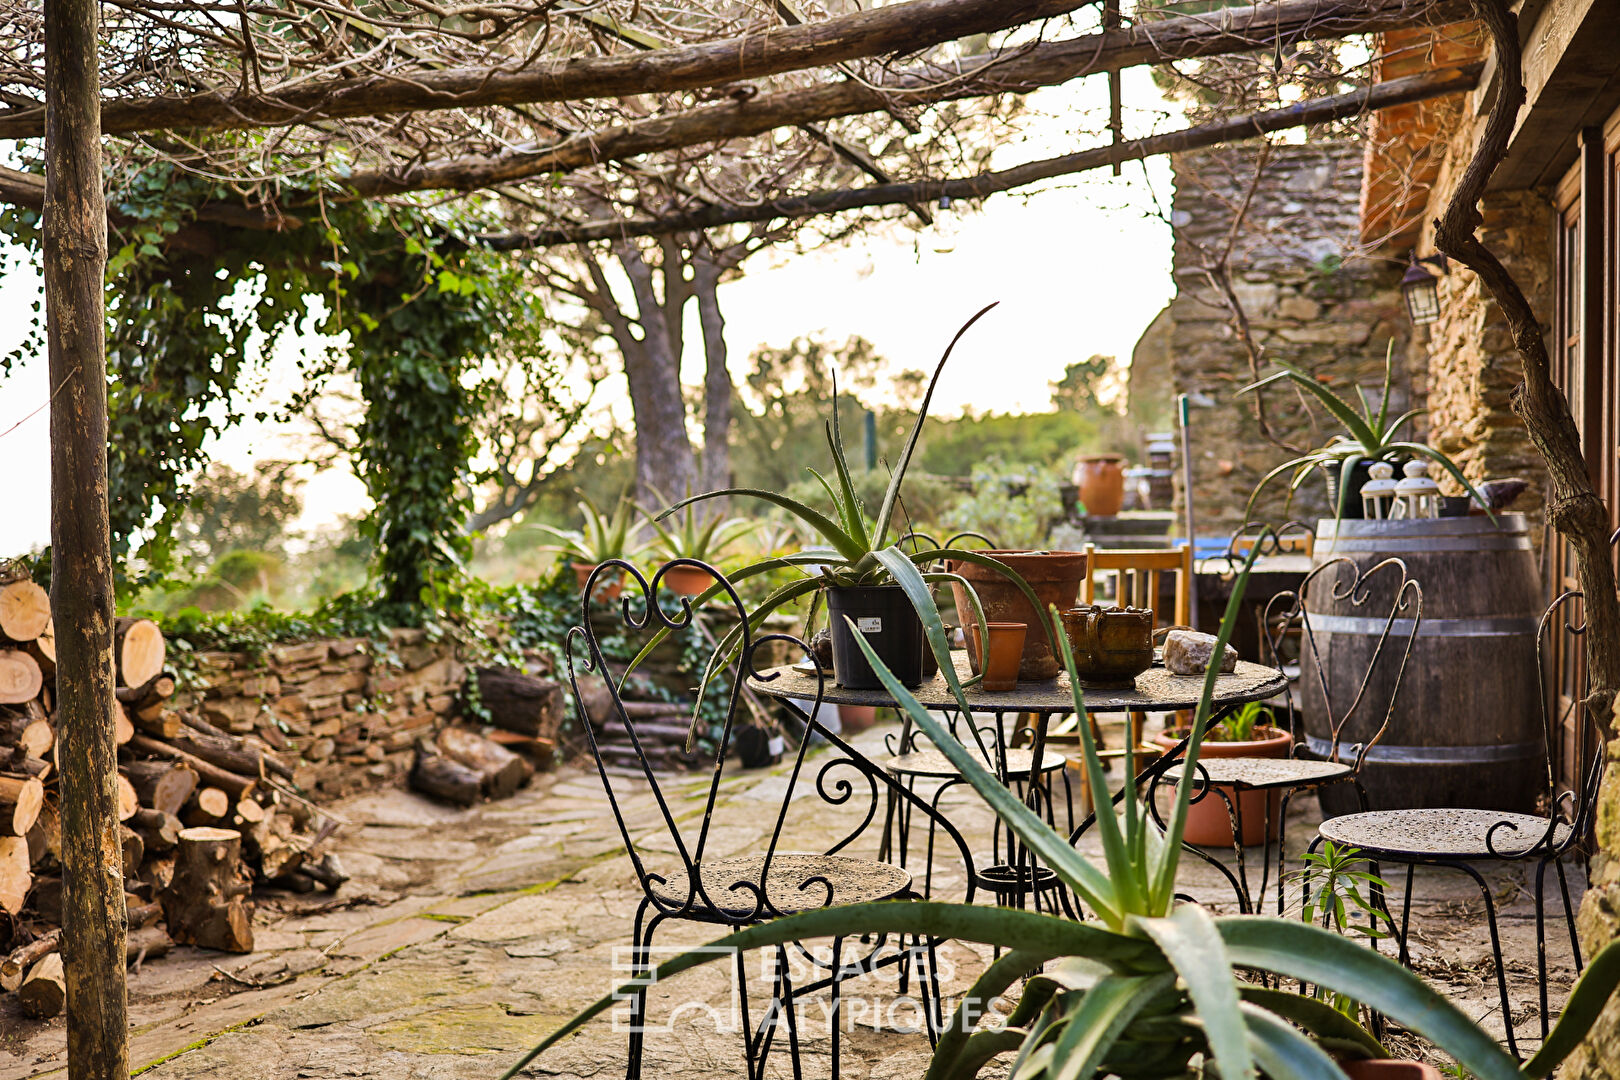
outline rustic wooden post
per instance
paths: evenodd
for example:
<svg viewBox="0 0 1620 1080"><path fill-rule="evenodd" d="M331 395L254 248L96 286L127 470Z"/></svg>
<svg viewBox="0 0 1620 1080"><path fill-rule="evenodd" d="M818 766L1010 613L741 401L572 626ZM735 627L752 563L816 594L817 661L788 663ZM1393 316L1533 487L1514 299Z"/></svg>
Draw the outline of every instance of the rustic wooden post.
<svg viewBox="0 0 1620 1080"><path fill-rule="evenodd" d="M71 1080L123 1080L128 1076L125 968L125 907L117 806L114 731L114 596L107 499L107 438L104 288L107 231L100 148L100 94L98 60L98 0L51 0L45 5L46 185L43 219L43 253L49 363L52 496L52 608L56 629L62 856L64 875L62 952L66 962L68 1067Z"/></svg>

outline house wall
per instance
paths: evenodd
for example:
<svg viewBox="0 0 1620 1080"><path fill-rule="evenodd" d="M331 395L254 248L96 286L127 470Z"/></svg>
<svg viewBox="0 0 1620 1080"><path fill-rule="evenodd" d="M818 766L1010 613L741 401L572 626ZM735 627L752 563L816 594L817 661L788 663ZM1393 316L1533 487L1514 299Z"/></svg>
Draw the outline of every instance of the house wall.
<svg viewBox="0 0 1620 1080"><path fill-rule="evenodd" d="M1230 259L1234 288L1261 351L1260 370L1279 360L1316 374L1358 405L1357 385L1376 395L1381 387L1386 350L1393 340L1397 368L1393 401L1400 412L1423 398L1426 366L1411 367L1406 347L1410 330L1398 286L1403 267L1397 261L1368 259L1361 255L1359 211L1364 149L1355 143L1314 142L1277 146L1233 244ZM1297 454L1267 440L1254 413L1253 396L1236 393L1253 379L1248 357L1205 267L1223 246L1255 168L1257 147L1240 144L1174 156L1175 189L1173 205L1175 298L1170 308L1169 347L1175 391L1190 394L1196 527L1201 536L1228 534L1242 523L1248 497L1267 472ZM1294 392L1276 387L1265 394L1267 425L1277 439L1301 450L1317 448L1338 429L1317 406L1306 408ZM1255 519L1278 525L1292 517L1313 521L1327 506L1322 480L1313 476L1286 508L1287 476L1272 483L1256 505ZM1182 473L1177 461L1177 507L1180 513Z"/></svg>

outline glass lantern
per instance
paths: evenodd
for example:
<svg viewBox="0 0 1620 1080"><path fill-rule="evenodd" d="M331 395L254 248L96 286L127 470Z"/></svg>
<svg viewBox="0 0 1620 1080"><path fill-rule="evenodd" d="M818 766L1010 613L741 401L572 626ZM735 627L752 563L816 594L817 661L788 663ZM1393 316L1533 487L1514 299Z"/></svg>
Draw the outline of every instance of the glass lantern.
<svg viewBox="0 0 1620 1080"><path fill-rule="evenodd" d="M1391 516L1398 518L1437 518L1439 508L1439 486L1427 475L1428 466L1425 461L1414 459L1405 463L1403 468L1404 478L1395 485L1395 506Z"/></svg>
<svg viewBox="0 0 1620 1080"><path fill-rule="evenodd" d="M1377 461L1368 468L1371 478L1362 486L1363 518L1381 520L1391 517L1395 504L1397 483L1393 478L1394 466L1386 461Z"/></svg>

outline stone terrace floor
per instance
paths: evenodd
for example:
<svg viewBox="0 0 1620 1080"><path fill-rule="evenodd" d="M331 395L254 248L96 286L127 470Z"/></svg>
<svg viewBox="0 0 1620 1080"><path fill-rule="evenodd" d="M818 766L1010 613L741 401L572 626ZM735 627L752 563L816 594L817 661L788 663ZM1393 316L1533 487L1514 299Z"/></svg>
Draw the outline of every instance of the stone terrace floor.
<svg viewBox="0 0 1620 1080"><path fill-rule="evenodd" d="M239 957L184 948L131 974L132 1066L154 1080L361 1077L493 1080L521 1053L610 987L614 950L627 947L640 893L595 772L562 767L512 799L466 811L445 808L399 790L360 796L334 808L347 822L338 849L353 878L337 895L260 897L255 954ZM1420 872L1413 907L1415 965L1489 1028L1501 1032L1481 899L1471 883L1453 871ZM916 1015L895 1002L893 979L871 976L851 984L843 1075L856 1079L918 1078L928 1057L926 1037L906 1030ZM647 1039L644 1075L651 1077L744 1077L739 1037L718 1033L714 1017L689 1006ZM1533 909L1523 867L1499 867L1489 872L1504 931L1517 1029L1531 1048L1537 1024ZM786 781L779 769L732 772L725 782L711 849L718 854L746 853L764 842ZM0 1080L52 1074L66 1069L63 1024L25 1021L8 998L0 998ZM615 1077L625 1071L626 1037L604 1016L539 1059L527 1072L538 1077ZM653 991L652 1018L669 1018L676 1003L702 1002L724 1013L732 997L730 965L716 964L678 977ZM851 826L850 814L810 798L783 850L814 850ZM1236 910L1230 892L1213 870L1190 858L1183 863L1183 889L1220 911ZM964 992L989 951L952 942L943 951L946 996ZM827 1076L830 1044L819 1007L811 1002L803 1029L807 1076ZM964 787L946 796L944 807L971 838L988 836L989 813ZM1561 920L1549 926L1554 1010L1574 977ZM644 782L629 800L632 834L658 849L656 807ZM686 775L669 779L686 819L699 815L706 777ZM720 936L712 926L665 923L657 945L694 945ZM1304 799L1290 823L1290 849L1300 851L1314 833L1315 799ZM962 876L947 869L936 881L936 896L959 895ZM881 726L855 740L871 756L883 757ZM791 1076L785 1053L772 1056L771 1075Z"/></svg>

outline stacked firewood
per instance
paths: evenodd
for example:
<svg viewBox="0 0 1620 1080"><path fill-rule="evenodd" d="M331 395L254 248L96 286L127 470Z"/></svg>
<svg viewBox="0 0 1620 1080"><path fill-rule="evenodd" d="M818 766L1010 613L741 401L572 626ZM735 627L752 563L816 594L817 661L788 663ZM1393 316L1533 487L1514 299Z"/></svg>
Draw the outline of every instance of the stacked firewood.
<svg viewBox="0 0 1620 1080"><path fill-rule="evenodd" d="M561 688L555 681L512 668L483 666L474 672L479 696L493 727L484 735L463 727L447 726L434 737L418 739L409 781L412 788L433 798L468 807L483 799L507 798L529 782L535 768L526 757L548 760L564 714Z"/></svg>
<svg viewBox="0 0 1620 1080"><path fill-rule="evenodd" d="M296 791L293 771L261 740L224 731L191 710L172 707L177 679L165 670L166 644L160 627L148 620L119 618L113 635L117 685L113 725L118 750L117 801L131 962L161 954L176 942L236 952L252 950L250 889L256 880L296 889L335 888L345 879L333 856L321 850L333 827ZM0 959L0 989L16 993L24 1010L35 1016L54 1016L62 1007L62 973L56 946L62 914L58 739L54 718L55 651L47 593L37 583L24 578L0 581Z"/></svg>

